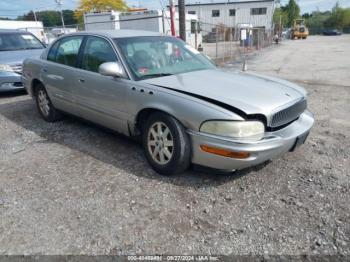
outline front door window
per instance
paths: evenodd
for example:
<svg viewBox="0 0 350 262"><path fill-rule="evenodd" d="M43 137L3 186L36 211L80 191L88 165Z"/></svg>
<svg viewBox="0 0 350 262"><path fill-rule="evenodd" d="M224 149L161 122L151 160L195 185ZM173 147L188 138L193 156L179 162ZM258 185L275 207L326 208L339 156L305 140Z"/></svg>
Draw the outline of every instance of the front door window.
<svg viewBox="0 0 350 262"><path fill-rule="evenodd" d="M83 69L94 72L98 72L99 67L102 63L109 62L116 62L117 58L114 50L109 42L99 37L89 37L87 40L83 54L82 63L82 69Z"/></svg>

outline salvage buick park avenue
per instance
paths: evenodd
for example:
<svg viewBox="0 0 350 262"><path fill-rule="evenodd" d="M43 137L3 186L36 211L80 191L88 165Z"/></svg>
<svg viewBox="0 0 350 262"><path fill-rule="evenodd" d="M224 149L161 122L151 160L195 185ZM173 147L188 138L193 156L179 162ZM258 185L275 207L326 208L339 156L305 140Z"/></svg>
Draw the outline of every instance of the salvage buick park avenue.
<svg viewBox="0 0 350 262"><path fill-rule="evenodd" d="M28 59L24 61L23 80L25 87L35 100L41 116L48 122L59 120L64 111L117 131L127 136L138 136L142 138L142 143L148 162L159 173L168 175L185 171L192 164L228 171L238 170L258 164L290 151L304 143L314 122L313 116L307 109L306 93L304 89L292 83L280 79L242 72L231 73L220 71L210 60L193 48L177 38L144 31L115 30L117 31L82 32L64 36L55 41L42 55L40 59Z"/></svg>

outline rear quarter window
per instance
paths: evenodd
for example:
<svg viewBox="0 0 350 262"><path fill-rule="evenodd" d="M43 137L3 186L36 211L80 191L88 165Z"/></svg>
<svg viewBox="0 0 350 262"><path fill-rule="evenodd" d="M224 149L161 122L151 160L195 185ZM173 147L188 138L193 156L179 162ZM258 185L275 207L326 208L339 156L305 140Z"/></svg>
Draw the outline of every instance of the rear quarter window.
<svg viewBox="0 0 350 262"><path fill-rule="evenodd" d="M59 44L60 44L60 41L58 41L50 48L47 58L47 60L51 61L55 61L56 56Z"/></svg>

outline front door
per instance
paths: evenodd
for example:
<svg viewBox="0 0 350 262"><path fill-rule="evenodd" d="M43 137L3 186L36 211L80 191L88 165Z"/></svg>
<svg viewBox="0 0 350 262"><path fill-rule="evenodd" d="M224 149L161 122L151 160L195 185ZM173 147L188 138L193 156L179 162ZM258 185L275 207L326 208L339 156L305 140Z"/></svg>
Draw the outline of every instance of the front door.
<svg viewBox="0 0 350 262"><path fill-rule="evenodd" d="M123 133L128 134L127 121L127 112L125 109L127 88L132 82L127 79L104 76L98 73L98 69L101 64L107 62L114 62L119 60L113 47L109 41L101 37L92 36L88 36L84 45L81 56L80 69L77 74L77 81L73 90L76 101L80 108L83 117Z"/></svg>

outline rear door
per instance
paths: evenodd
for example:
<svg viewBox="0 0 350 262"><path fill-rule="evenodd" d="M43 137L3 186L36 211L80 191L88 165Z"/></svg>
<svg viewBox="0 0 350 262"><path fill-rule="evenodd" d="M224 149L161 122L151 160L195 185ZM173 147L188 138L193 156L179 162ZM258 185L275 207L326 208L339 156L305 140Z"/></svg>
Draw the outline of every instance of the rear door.
<svg viewBox="0 0 350 262"><path fill-rule="evenodd" d="M126 96L128 88L132 83L129 79L117 78L108 76L104 76L98 73L99 66L103 63L108 62L115 62L119 60L116 52L113 46L109 40L105 38L97 36L88 36L82 48L81 54L80 69L77 75L78 78L73 90L75 99L81 110L81 115L85 118L116 130L122 133L128 134L127 121L127 114L125 106L126 102Z"/></svg>
<svg viewBox="0 0 350 262"><path fill-rule="evenodd" d="M72 92L77 81L76 70L78 63L78 56L80 48L83 42L84 36L70 36L61 39L52 46L48 54L47 61L43 67L41 74L46 88L55 107L73 114L78 114L74 99Z"/></svg>

